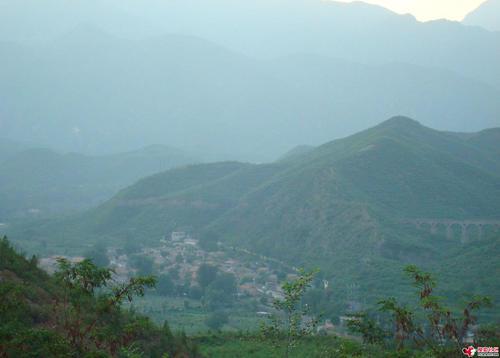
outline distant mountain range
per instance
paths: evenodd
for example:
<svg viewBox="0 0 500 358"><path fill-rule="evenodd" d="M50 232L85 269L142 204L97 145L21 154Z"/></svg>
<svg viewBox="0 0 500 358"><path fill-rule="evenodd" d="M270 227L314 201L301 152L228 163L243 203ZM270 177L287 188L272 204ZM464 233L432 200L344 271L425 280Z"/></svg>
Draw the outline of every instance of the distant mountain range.
<svg viewBox="0 0 500 358"><path fill-rule="evenodd" d="M35 142L61 150L94 153L125 151L151 143L162 143L189 150L208 161L227 159L260 162L273 160L297 143L319 144L336 137L347 135L375 124L377 118L386 118L398 112L419 119L428 126L459 131L473 131L498 125L500 112L500 90L492 85L460 76L447 70L398 63L367 65L331 58L325 55L291 55L270 60L256 60L196 37L172 35L138 41L122 40L90 28L80 28L47 47L32 49L9 44L0 44L0 97L4 106L0 130L11 139Z"/></svg>
<svg viewBox="0 0 500 358"><path fill-rule="evenodd" d="M419 22L410 16L397 15L383 8L361 3L349 4L315 0L202 0L137 2L132 0L76 0L70 4L60 0L46 0L43 7L35 0L2 2L0 21L0 98L2 105L0 128L2 135L11 139L35 142L61 150L97 154L125 151L157 142L195 151L206 160L236 160L262 162L273 160L298 143L320 144L331 139L345 136L376 124L377 118L387 118L395 114L404 114L434 128L461 131L473 131L500 125L500 34L450 21Z"/></svg>
<svg viewBox="0 0 500 358"><path fill-rule="evenodd" d="M75 248L90 242L102 241L110 245L123 245L125 240L138 240L146 245L157 245L163 236L175 230L189 230L203 241L219 241L281 259L295 266L318 266L343 294L346 285L354 283L363 291L360 299L371 302L384 295L399 293L400 268L409 262L437 272L450 296L472 285L475 293L484 293L500 299L500 292L485 272L498 272L499 227L485 224L481 237L476 226L470 224L466 240L462 235L460 223L500 221L500 128L473 133L451 133L432 130L407 117L395 117L377 126L349 137L331 142L275 163L258 165L231 162L197 165L170 170L144 179L122 191L110 201L82 215L12 230L15 236L35 247L40 239ZM425 219L445 222L433 230L425 223L418 229L412 220ZM446 220L454 220L457 224L446 231ZM480 265L462 265L463 259Z"/></svg>
<svg viewBox="0 0 500 358"><path fill-rule="evenodd" d="M0 222L13 218L28 217L44 217L57 214L67 214L72 211L86 209L97 205L110 198L121 189L132 184L141 177L182 165L191 164L197 161L178 149L161 146L152 146L131 152L105 156L88 156L75 153L61 154L48 149L29 149L23 144L1 141L0 156Z"/></svg>
<svg viewBox="0 0 500 358"><path fill-rule="evenodd" d="M500 0L487 0L482 4L475 10L467 15L462 22L467 25L479 26L491 31L495 31L500 32Z"/></svg>
<svg viewBox="0 0 500 358"><path fill-rule="evenodd" d="M499 35L463 26L459 23L441 20L422 23L410 15L399 15L382 7L360 2L346 3L316 0L219 0L150 1L146 4L132 0L75 0L69 5L63 0L46 0L43 7L37 0L27 0L23 2L4 1L0 15L0 39L22 43L38 38L45 41L61 35L82 24L87 24L123 38L135 39L172 33L191 35L213 41L233 50L252 56L270 58L300 53L319 54L367 64L399 62L451 70L463 76L480 80L500 86L500 71L497 65L500 54Z"/></svg>

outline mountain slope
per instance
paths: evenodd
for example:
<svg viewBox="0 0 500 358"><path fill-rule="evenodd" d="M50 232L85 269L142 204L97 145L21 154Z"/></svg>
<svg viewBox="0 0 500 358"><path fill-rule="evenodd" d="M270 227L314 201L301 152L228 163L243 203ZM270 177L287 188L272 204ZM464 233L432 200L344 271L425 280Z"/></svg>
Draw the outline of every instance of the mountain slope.
<svg viewBox="0 0 500 358"><path fill-rule="evenodd" d="M5 138L0 138L0 163L1 163L15 155L15 154L20 152L29 148L29 146L23 143L19 143Z"/></svg>
<svg viewBox="0 0 500 358"><path fill-rule="evenodd" d="M134 296L142 296L141 287L147 286L143 277L118 285L111 278L111 273L105 269L93 266L91 262L84 261L77 263L66 261L66 266L61 265L57 273L51 277L37 266L38 262L35 256L28 260L14 249L6 238L0 238L0 311L2 315L0 322L0 354L4 357L50 357L93 356L110 357L130 353L130 344L134 345L134 353L156 358L165 356L200 357L196 348L185 338L179 341L171 332L166 322L161 329L148 319L124 307L123 291L131 303Z"/></svg>
<svg viewBox="0 0 500 358"><path fill-rule="evenodd" d="M436 234L404 224L405 220L423 218L465 220L500 220L500 161L498 157L484 154L491 151L489 134L497 129L466 136L429 129L408 118L396 117L370 129L349 137L331 142L289 160L259 165L228 163L207 164L168 171L143 180L124 190L112 200L94 210L70 220L38 224L36 228L17 232L16 236L27 239L34 234L37 238L79 246L79 240L104 240L111 245L121 245L124 238L140 239L145 245L156 245L162 236L178 229L189 230L204 240L217 240L283 260L295 266L319 266L327 277L338 283L341 293L351 283L359 284L365 292L362 299L373 303L383 292L396 292L401 278L399 274L402 264L415 263L434 270L447 277L453 273L439 263L461 259L447 255L473 245L479 238L471 233L470 242L462 243L457 232L452 240L447 239L443 227ZM462 279L462 283L452 280L444 288L455 292L468 280L486 280L475 271ZM488 228L481 243L498 241L498 229ZM498 270L498 264L491 262L488 266ZM483 293L500 295L496 291Z"/></svg>
<svg viewBox="0 0 500 358"><path fill-rule="evenodd" d="M151 143L167 143L173 146L190 149L206 160L240 160L258 162L270 161L298 143L320 144L333 138L344 136L376 124L375 118L386 118L396 113L402 113L420 120L430 127L460 131L473 131L499 125L500 89L476 80L460 76L448 70L396 63L367 65L331 58L325 55L289 55L270 60L255 60L205 40L190 36L171 35L133 41L116 38L94 28L81 27L54 42L34 49L22 49L0 44L0 51L6 54L0 57L0 95L5 113L0 128L6 137L36 142L61 150L88 153L117 152Z"/></svg>
<svg viewBox="0 0 500 358"><path fill-rule="evenodd" d="M467 25L478 26L482 27L490 31L500 31L500 0L488 0L481 4L478 8L467 15L462 22Z"/></svg>
<svg viewBox="0 0 500 358"><path fill-rule="evenodd" d="M300 145L295 147L288 151L280 157L279 156L278 160L290 160L302 155L303 155L309 152L315 148L314 146L306 145Z"/></svg>
<svg viewBox="0 0 500 358"><path fill-rule="evenodd" d="M141 177L165 170L177 166L195 162L190 156L180 150L163 146L151 146L137 151L112 155L97 157L88 156L74 153L68 154L60 154L47 149L25 149L8 155L4 161L0 162L2 173L0 177L0 222L8 218L28 216L35 214L45 216L51 214L84 209L94 206L105 200L110 198L120 189L133 183Z"/></svg>
<svg viewBox="0 0 500 358"><path fill-rule="evenodd" d="M399 118L354 136L327 144L310 153L261 188L246 195L234 209L214 223L212 229L221 233L225 239L246 247L257 247L263 252L271 252L295 263L319 262L333 271L352 270L349 276L358 271L347 261L374 260L378 257L398 255L426 263L426 256L438 255L435 248L425 247L431 242L414 240L422 233L410 233L399 224L399 220L424 217L466 219L483 218L498 219L500 191L500 171L489 172L459 159L465 152L476 153L475 149L462 144L459 149L444 145L446 141L455 142L454 138L423 127L414 122ZM400 248L394 253L394 246Z"/></svg>

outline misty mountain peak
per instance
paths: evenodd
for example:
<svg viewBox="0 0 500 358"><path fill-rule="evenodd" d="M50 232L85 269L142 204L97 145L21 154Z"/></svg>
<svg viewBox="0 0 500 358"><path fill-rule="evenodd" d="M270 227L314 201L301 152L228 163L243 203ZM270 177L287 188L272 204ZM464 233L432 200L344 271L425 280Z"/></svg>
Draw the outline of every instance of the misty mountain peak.
<svg viewBox="0 0 500 358"><path fill-rule="evenodd" d="M500 31L500 0L487 0L474 10L465 17L463 21L464 24L474 26L479 26L490 31Z"/></svg>
<svg viewBox="0 0 500 358"><path fill-rule="evenodd" d="M402 128L423 128L423 127L420 122L417 121L411 118L404 116L394 116L385 121L380 124L380 127Z"/></svg>

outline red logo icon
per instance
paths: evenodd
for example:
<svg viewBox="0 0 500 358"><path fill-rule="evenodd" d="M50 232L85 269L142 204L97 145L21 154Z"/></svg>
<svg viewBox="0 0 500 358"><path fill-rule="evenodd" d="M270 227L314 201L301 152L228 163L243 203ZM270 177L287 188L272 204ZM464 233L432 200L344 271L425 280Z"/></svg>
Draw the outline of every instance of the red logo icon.
<svg viewBox="0 0 500 358"><path fill-rule="evenodd" d="M468 346L470 347L464 348L462 350L463 354L470 358L474 356L476 352L476 349L472 346Z"/></svg>

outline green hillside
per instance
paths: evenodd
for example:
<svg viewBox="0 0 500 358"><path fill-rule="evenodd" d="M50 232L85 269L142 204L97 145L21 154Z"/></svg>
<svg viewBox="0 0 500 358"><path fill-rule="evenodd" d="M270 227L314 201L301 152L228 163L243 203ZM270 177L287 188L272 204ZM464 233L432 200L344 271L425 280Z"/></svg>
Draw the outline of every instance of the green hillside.
<svg viewBox="0 0 500 358"><path fill-rule="evenodd" d="M157 279L153 277L134 277L124 282L114 280L111 269L97 267L89 260L74 262L60 258L57 273L50 275L38 268L38 260L34 255L30 260L15 250L5 236L0 242L0 356L21 358L36 357L179 357L185 358L218 357L325 357L335 356L346 357L420 357L424 355L434 357L455 357L456 346L449 343L441 346L445 355L434 355L427 346L419 347L408 341L405 350L396 352L391 330L387 331L387 339L373 344L350 335L343 337L336 334L312 334L304 333L294 339L293 344L282 335L272 336L268 333L253 331L214 331L188 336L183 331L174 333L165 320L161 328L124 301L135 302L136 296L154 295L154 290L149 290ZM484 329L477 336L479 344L496 345L494 331ZM176 299L163 297L164 303ZM261 317L261 323L265 325L266 320ZM280 326L280 333L287 332Z"/></svg>
<svg viewBox="0 0 500 358"><path fill-rule="evenodd" d="M75 153L61 154L48 149L19 149L4 140L0 150L0 164L2 172L0 179L0 200L3 204L0 208L0 222L18 217L47 216L53 214L90 208L110 198L121 189L132 184L141 177L182 165L195 162L192 157L180 150L164 146L151 146L132 152L103 156L89 156Z"/></svg>
<svg viewBox="0 0 500 358"><path fill-rule="evenodd" d="M162 328L155 326L148 318L122 307L126 297L130 303L135 296L143 296L145 288L154 286L154 277L136 277L125 283L115 283L111 278L112 271L97 267L87 260L78 263L62 262L58 271L52 277L37 267L38 262L35 255L29 260L15 250L6 238L0 238L0 356L5 357L137 357L141 356L156 357L199 357L198 350L184 335L173 335L166 322Z"/></svg>
<svg viewBox="0 0 500 358"><path fill-rule="evenodd" d="M443 225L433 234L428 227L419 229L404 221L413 219L500 220L500 157L492 154L499 146L493 138L497 129L474 134L464 135L433 130L405 117L397 117L355 135L328 143L288 160L259 165L234 163L220 163L192 166L172 170L144 179L124 190L105 204L80 216L55 222L40 222L27 228L12 230L30 248L38 250L37 241L46 240L53 244L76 249L96 240L119 246L130 238L155 247L163 236L181 228L204 240L220 241L283 260L294 266L320 267L324 276L334 285L339 298L371 303L383 296L397 293L404 296L407 292L400 292L401 268L406 264L416 264L443 277L443 290L451 294L467 289L473 281L475 292L500 298L500 290L492 284L482 268L487 268L489 273L499 273L499 265L495 260L500 234L499 228L485 226L481 239L471 226L468 242L462 242L458 226L452 228L453 237L447 239ZM483 249L494 254L485 258ZM349 288L354 284L357 288L354 293ZM469 269L465 262L475 262Z"/></svg>

